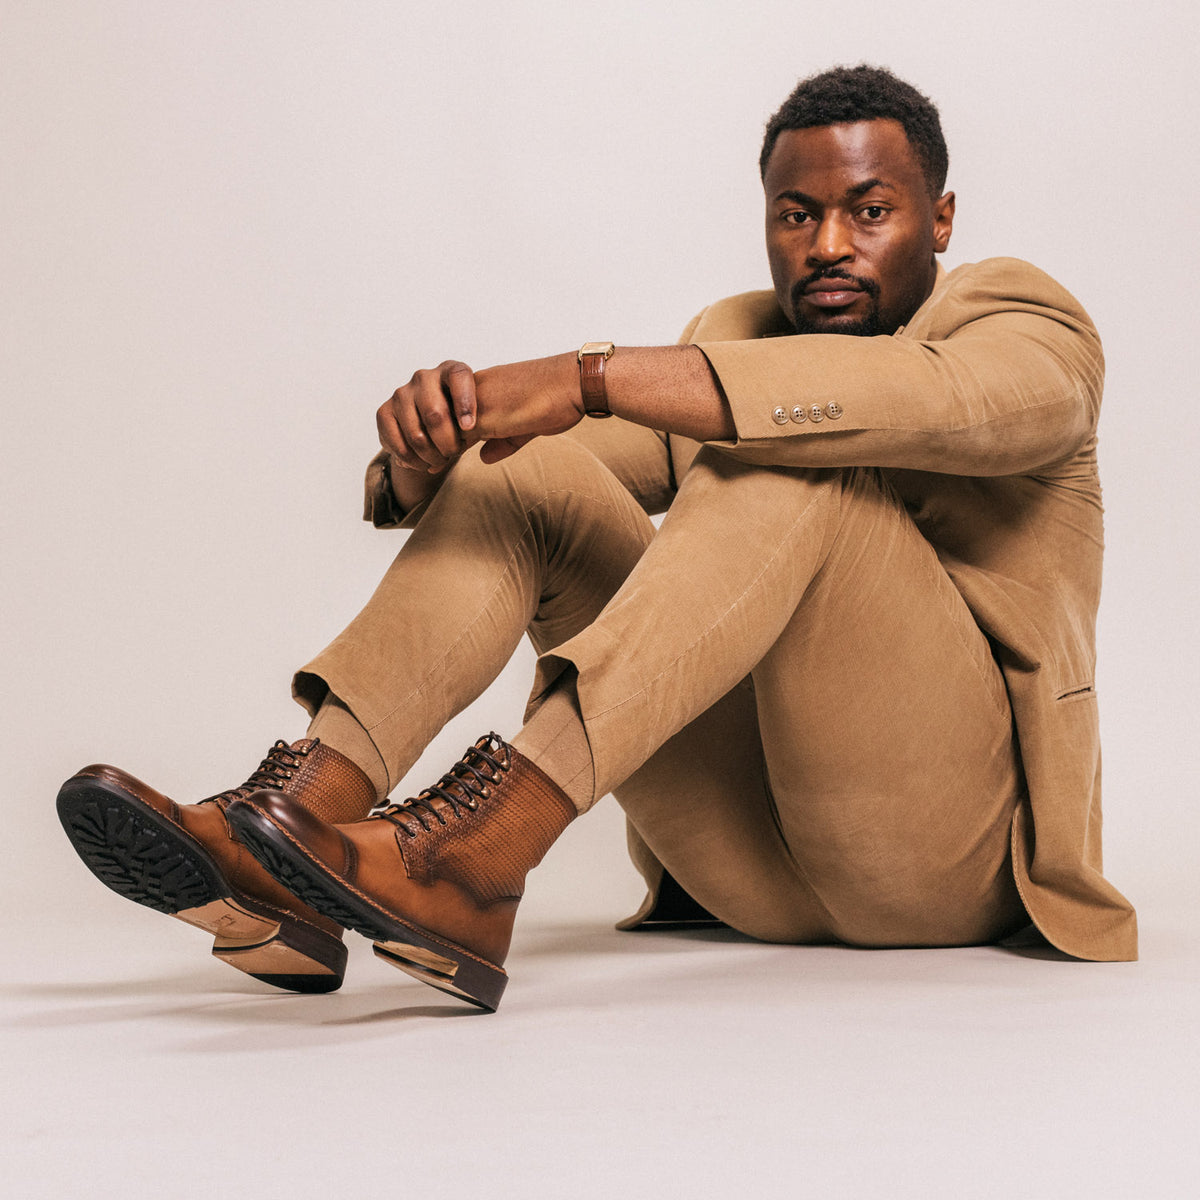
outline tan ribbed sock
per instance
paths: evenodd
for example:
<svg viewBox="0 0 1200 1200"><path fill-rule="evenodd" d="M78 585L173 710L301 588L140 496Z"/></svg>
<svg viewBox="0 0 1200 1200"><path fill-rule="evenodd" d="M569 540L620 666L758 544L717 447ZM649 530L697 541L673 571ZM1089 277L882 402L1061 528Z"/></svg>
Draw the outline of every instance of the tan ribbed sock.
<svg viewBox="0 0 1200 1200"><path fill-rule="evenodd" d="M390 790L386 767L371 737L346 706L330 692L309 725L308 737L318 738L328 746L344 755L357 765L369 778L376 791L377 800L382 801Z"/></svg>
<svg viewBox="0 0 1200 1200"><path fill-rule="evenodd" d="M512 745L539 767L566 792L581 814L594 804L595 776L590 746L576 699L572 673L571 679L564 677L547 696L527 723L511 741Z"/></svg>

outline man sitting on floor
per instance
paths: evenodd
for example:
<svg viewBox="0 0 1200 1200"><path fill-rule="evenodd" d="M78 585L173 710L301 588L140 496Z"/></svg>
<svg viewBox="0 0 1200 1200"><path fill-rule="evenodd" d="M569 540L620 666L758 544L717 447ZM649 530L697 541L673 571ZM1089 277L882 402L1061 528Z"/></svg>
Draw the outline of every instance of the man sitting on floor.
<svg viewBox="0 0 1200 1200"><path fill-rule="evenodd" d="M1035 267L1009 258L942 271L956 207L937 110L923 95L882 69L840 67L801 82L768 124L761 157L772 290L720 300L693 319L677 347L633 348L589 341L577 352L474 371L458 361L416 373L377 413L383 451L367 470L367 515L378 525L413 530L367 607L293 682L313 721L304 740L277 743L243 786L183 807L113 767L88 767L63 785L58 812L83 862L120 894L213 932L215 955L266 982L306 992L336 989L344 971L343 926L367 935L386 959L439 988L494 1009L523 881L572 818L612 790L629 818L632 851L651 893L630 924L679 919L718 920L764 941L940 947L996 941L1031 923L1058 949L1090 960L1136 957L1135 914L1101 873L1098 719L1093 680L1102 523L1095 434L1104 371L1099 337L1077 300ZM433 787L399 804L381 804L439 729L490 685L527 632L541 656L524 725L509 742L486 735Z"/></svg>

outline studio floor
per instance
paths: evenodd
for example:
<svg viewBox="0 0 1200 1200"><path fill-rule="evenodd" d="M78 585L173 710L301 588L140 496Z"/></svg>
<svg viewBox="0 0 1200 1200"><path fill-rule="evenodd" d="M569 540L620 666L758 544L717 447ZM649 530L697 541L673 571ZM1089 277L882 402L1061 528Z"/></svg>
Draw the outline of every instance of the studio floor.
<svg viewBox="0 0 1200 1200"><path fill-rule="evenodd" d="M433 1197L1108 1197L1131 1200L1197 1196L1200 1045L1196 937L1183 912L1143 914L1141 963L1091 965L990 948L887 952L763 946L724 932L623 934L613 930L611 905L578 903L564 916L548 897L529 899L509 963L511 986L498 1014L481 1014L394 971L355 937L347 982L339 993L311 998L275 992L209 958L202 934L95 889L88 908L9 925L0 1146L5 1195L25 1198L398 1195Z"/></svg>

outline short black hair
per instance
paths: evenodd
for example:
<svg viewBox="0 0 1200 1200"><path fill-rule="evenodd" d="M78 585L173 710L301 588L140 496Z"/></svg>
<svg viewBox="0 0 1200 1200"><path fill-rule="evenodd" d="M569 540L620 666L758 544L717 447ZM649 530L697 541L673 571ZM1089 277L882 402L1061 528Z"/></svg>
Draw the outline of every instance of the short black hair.
<svg viewBox="0 0 1200 1200"><path fill-rule="evenodd" d="M931 195L936 198L942 194L948 170L948 154L937 108L930 99L884 68L862 64L852 67L838 66L802 80L767 123L759 163L762 177L778 136L784 131L877 119L894 119L900 123L915 153Z"/></svg>

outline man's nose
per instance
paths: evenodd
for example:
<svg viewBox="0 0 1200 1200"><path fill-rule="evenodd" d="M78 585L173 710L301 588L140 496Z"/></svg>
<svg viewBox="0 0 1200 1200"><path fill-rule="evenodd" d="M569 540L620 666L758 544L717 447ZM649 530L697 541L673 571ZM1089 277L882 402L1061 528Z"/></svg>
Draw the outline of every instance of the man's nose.
<svg viewBox="0 0 1200 1200"><path fill-rule="evenodd" d="M819 224L809 250L809 258L815 262L828 265L853 258L856 252L848 223L836 214L829 214L824 217Z"/></svg>

